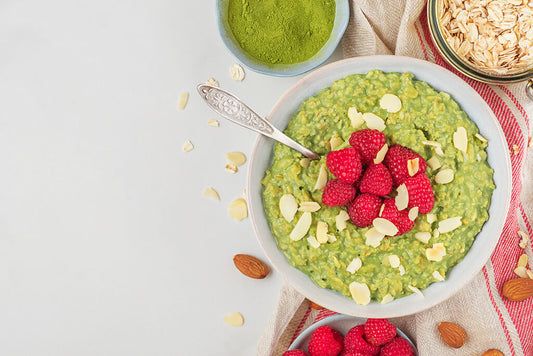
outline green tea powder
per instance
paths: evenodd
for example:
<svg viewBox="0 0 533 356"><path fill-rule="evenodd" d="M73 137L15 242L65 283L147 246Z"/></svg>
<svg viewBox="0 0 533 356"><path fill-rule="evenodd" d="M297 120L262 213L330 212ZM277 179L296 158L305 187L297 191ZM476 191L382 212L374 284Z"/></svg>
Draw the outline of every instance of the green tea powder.
<svg viewBox="0 0 533 356"><path fill-rule="evenodd" d="M319 51L328 39L332 30L335 17L335 0L229 0L228 15L228 22L233 33L241 47L251 56L263 62L271 64L287 64L301 62L307 60Z"/></svg>

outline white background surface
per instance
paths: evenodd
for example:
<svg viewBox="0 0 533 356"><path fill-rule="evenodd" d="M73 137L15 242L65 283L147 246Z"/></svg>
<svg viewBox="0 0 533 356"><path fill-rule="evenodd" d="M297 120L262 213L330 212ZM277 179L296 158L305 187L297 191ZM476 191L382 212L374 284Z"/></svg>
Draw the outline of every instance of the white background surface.
<svg viewBox="0 0 533 356"><path fill-rule="evenodd" d="M257 343L274 307L282 281L277 272L260 281L245 278L233 267L232 256L237 253L250 253L264 259L248 219L239 223L230 219L226 211L231 200L240 197L245 187L245 165L235 176L224 172L226 151L250 152L255 134L217 117L201 102L194 85L214 76L224 88L232 91L265 116L276 101L299 78L273 78L247 71L243 83L232 82L227 70L235 61L220 41L216 27L214 1L155 0L133 1L58 1L1 0L0 9L0 355L253 355ZM224 314L237 310L245 316L245 326L234 329L223 322ZM184 90L191 94L186 111L176 111L177 95ZM202 191L210 185L220 192L221 203L202 197ZM189 138L196 148L185 155L180 146ZM208 119L220 119L220 128L207 127ZM333 58L341 57L338 49Z"/></svg>

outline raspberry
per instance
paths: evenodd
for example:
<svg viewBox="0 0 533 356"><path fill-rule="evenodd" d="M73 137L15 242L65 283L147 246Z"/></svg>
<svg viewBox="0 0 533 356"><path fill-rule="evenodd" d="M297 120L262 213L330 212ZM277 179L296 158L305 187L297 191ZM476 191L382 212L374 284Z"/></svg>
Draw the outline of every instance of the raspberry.
<svg viewBox="0 0 533 356"><path fill-rule="evenodd" d="M410 220L408 214L407 208L399 212L396 206L394 199L386 199L384 202L384 208L382 212L381 217L390 221L397 227L399 231L395 236L401 235L409 231L413 228L414 222Z"/></svg>
<svg viewBox="0 0 533 356"><path fill-rule="evenodd" d="M352 222L358 227L363 228L372 225L373 220L378 217L379 211L382 203L382 199L377 196L372 194L364 193L355 198L355 200L349 205L348 209L348 213Z"/></svg>
<svg viewBox="0 0 533 356"><path fill-rule="evenodd" d="M365 335L369 343L373 345L378 346L385 344L393 339L396 335L396 327L392 324L386 319L368 319L364 325L364 329Z"/></svg>
<svg viewBox="0 0 533 356"><path fill-rule="evenodd" d="M338 355L341 356L368 356L371 355L367 353L363 353L358 351L348 351L344 350Z"/></svg>
<svg viewBox="0 0 533 356"><path fill-rule="evenodd" d="M372 355L376 355L380 352L380 347L369 344L364 337L364 325L358 325L347 331L349 332L345 335L344 342L345 351L349 352L349 351L353 352L356 351L365 354Z"/></svg>
<svg viewBox="0 0 533 356"><path fill-rule="evenodd" d="M331 207L348 205L355 198L356 194L356 188L349 184L344 183L336 179L335 179L328 182L324 188L322 199L323 204Z"/></svg>
<svg viewBox="0 0 533 356"><path fill-rule="evenodd" d="M289 350L285 352L284 352L282 356L307 356L307 355L303 350L297 349L295 350Z"/></svg>
<svg viewBox="0 0 533 356"><path fill-rule="evenodd" d="M415 152L408 148L403 146L395 145L390 147L384 159L384 163L390 171L395 185L397 186L402 184L405 179L411 177L408 172L408 166L407 161L417 158L419 159L419 169L414 175L421 172L425 171L427 167L426 163L422 157Z"/></svg>
<svg viewBox="0 0 533 356"><path fill-rule="evenodd" d="M395 337L388 343L381 348L380 356L412 356L415 354L413 349L407 340L401 337Z"/></svg>
<svg viewBox="0 0 533 356"><path fill-rule="evenodd" d="M353 132L349 140L350 145L356 149L360 153L362 162L364 165L372 164L377 154L381 149L386 142L385 135L381 132L377 130L369 129L365 129Z"/></svg>
<svg viewBox="0 0 533 356"><path fill-rule="evenodd" d="M391 192L393 183L391 175L388 169L381 163L379 164L373 164L369 166L363 174L360 184L360 189L361 193L369 193L381 196L385 196Z"/></svg>
<svg viewBox="0 0 533 356"><path fill-rule="evenodd" d="M309 342L308 347L308 352L310 356L336 356L340 353L343 348L343 339L341 334L337 331L333 329L328 326L321 326L314 331Z"/></svg>
<svg viewBox="0 0 533 356"><path fill-rule="evenodd" d="M419 173L413 177L406 179L404 182L408 191L409 199L408 208L419 207L419 213L424 214L429 213L433 209L434 203L434 194L432 188L431 183L429 179L425 173Z"/></svg>
<svg viewBox="0 0 533 356"><path fill-rule="evenodd" d="M342 182L349 184L354 184L361 175L362 167L360 156L358 152L352 147L349 147L341 150L329 152L326 159L326 163L327 167L332 174Z"/></svg>

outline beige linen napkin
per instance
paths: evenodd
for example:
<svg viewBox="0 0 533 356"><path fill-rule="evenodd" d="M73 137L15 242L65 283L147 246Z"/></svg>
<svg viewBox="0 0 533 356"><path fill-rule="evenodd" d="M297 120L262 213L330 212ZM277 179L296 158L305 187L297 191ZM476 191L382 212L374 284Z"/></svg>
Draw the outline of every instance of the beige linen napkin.
<svg viewBox="0 0 533 356"><path fill-rule="evenodd" d="M533 159L527 156L530 133L529 120L533 113L533 102L526 98L523 83L507 86L487 85L475 82L460 75L482 95L497 116L505 132L508 141L513 169L513 200L506 225L495 252L484 268L473 281L448 300L426 311L406 317L391 320L416 342L420 356L478 355L490 348L498 349L506 355L533 355L533 298L525 302L513 303L501 298L501 287L506 280L518 277L512 274L519 256L524 252L528 254L529 260L533 261L531 242L523 250L518 247L519 237L517 233L518 229L532 234L530 220L533 216ZM438 54L431 41L426 24L425 0L352 0L350 21L342 42L345 57L379 54L392 54L415 57L433 62L450 69ZM301 330L331 313L326 310L320 312L309 308L309 302L287 284L282 288L278 305L258 345L257 356L281 355ZM467 343L459 350L452 349L441 341L436 325L443 320L454 322L462 326L467 334ZM518 154L512 151L515 144Z"/></svg>

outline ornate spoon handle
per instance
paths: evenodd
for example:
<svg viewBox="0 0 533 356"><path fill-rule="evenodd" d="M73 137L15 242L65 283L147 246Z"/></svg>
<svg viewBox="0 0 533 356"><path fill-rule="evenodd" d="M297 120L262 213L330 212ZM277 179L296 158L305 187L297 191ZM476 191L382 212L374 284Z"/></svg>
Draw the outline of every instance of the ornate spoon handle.
<svg viewBox="0 0 533 356"><path fill-rule="evenodd" d="M197 88L200 95L208 105L212 109L220 115L233 122L254 131L269 137L301 153L305 156L312 159L318 159L319 156L290 138L273 126L267 121L261 117L235 96L219 88L204 84L200 84Z"/></svg>

